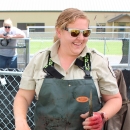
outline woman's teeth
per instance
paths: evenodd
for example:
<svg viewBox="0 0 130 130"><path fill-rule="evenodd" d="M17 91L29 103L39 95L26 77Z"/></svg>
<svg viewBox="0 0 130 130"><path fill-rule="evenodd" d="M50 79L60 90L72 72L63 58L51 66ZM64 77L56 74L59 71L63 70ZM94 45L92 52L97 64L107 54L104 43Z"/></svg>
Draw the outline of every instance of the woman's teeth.
<svg viewBox="0 0 130 130"><path fill-rule="evenodd" d="M72 44L78 45L78 46L82 44L83 43L74 43Z"/></svg>

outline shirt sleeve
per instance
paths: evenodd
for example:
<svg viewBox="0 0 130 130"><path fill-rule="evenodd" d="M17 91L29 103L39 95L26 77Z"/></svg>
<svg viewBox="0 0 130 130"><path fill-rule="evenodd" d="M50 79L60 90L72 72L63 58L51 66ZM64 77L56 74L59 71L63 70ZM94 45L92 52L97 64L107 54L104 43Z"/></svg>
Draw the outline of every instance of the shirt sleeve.
<svg viewBox="0 0 130 130"><path fill-rule="evenodd" d="M47 63L48 59L46 57L48 54L48 50L42 50L38 52L37 52L33 57L29 63L26 67L22 75L22 76L21 80L20 85L19 87L23 89L30 90L36 90L40 88L41 86L45 75L43 71L43 65L44 67Z"/></svg>
<svg viewBox="0 0 130 130"><path fill-rule="evenodd" d="M23 35L25 37L26 36L24 32L22 30L18 29L17 28L17 32L15 33Z"/></svg>
<svg viewBox="0 0 130 130"><path fill-rule="evenodd" d="M117 94L119 91L117 83L116 77L112 68L109 64L108 60L107 59L103 59L102 64L98 70L98 75L99 79L98 83L99 85L100 91L102 94L111 95Z"/></svg>
<svg viewBox="0 0 130 130"><path fill-rule="evenodd" d="M35 58L36 57L32 58L32 59L26 67L22 75L22 76L19 88L25 89L28 90L34 90L35 88L35 84L36 86L35 80L33 78L34 74L35 62L34 64Z"/></svg>
<svg viewBox="0 0 130 130"><path fill-rule="evenodd" d="M23 35L25 39L26 36L24 32L18 28L14 27L13 29L13 33Z"/></svg>

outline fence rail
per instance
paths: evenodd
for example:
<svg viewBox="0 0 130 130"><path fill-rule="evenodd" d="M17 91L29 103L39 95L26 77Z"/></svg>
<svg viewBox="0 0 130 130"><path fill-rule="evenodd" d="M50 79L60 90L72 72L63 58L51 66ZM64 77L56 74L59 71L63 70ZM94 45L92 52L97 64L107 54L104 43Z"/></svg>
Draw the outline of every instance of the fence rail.
<svg viewBox="0 0 130 130"><path fill-rule="evenodd" d="M92 26L88 27L92 30L91 35L89 37L92 39L97 39L101 38L100 39L105 37L108 38L116 38L116 39L120 38L118 39L123 38L130 38L130 26L122 26L124 27L120 26ZM55 33L55 27L53 26L28 26L26 31L25 31L27 35L27 37L35 38L37 37L41 38L45 38L49 39L50 38L52 39ZM44 28L45 31L44 32L38 31L40 32L35 31L35 29L42 29L40 28ZM33 32L32 30L33 28ZM122 30L123 28L123 32Z"/></svg>

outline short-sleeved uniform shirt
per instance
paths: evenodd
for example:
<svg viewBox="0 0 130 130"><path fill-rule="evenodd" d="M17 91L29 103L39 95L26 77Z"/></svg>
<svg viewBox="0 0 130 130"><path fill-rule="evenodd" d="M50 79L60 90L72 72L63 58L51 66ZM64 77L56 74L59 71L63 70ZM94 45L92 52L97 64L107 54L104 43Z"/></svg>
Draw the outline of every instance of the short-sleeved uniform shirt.
<svg viewBox="0 0 130 130"><path fill-rule="evenodd" d="M36 91L36 95L38 98L39 92L40 90L46 74L43 70L43 67L47 65L48 59L48 55L50 50L50 52L52 61L54 62L54 66L57 71L61 73L64 77L63 79L66 80L79 79L83 79L85 74L84 71L74 64L75 62L74 60L67 72L61 67L59 58L57 52L60 44L58 40L49 50L49 48L44 50L39 51L32 59L25 69L22 75L21 83L20 84L20 88L28 90L34 90ZM79 58L85 57L86 53L90 53L91 67L91 73L90 73L96 86L99 97L100 97L101 94L110 95L116 94L119 92L116 79L114 73L112 69L109 65L109 63L106 57L98 52L94 49L91 49L86 46L82 52L79 56Z"/></svg>
<svg viewBox="0 0 130 130"><path fill-rule="evenodd" d="M0 49L0 55L9 57L13 57L13 56L17 55L17 52L15 48L11 49L13 48L9 49ZM11 27L9 34L9 35L13 35L20 34L24 36L25 38L25 33L21 30L15 27ZM15 47L17 43L17 39L11 39L8 45L8 46L13 47ZM1 27L0 30L0 34L6 34L5 28L3 27ZM1 48L1 43L0 46Z"/></svg>

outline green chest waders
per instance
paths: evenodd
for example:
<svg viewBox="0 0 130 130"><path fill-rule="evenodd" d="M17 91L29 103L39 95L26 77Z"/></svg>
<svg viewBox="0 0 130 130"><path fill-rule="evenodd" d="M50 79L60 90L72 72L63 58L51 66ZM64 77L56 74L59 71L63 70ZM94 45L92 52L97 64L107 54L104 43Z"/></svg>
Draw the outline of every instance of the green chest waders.
<svg viewBox="0 0 130 130"><path fill-rule="evenodd" d="M76 60L75 64L79 66L85 73L85 75L84 79L64 80L62 79L63 77L58 71L54 69L53 64L49 57L48 67L44 67L44 71L46 71L47 75L42 85L39 95L39 99L36 104L34 115L35 121L35 130L83 130L83 128L82 124L83 120L80 116L80 115L85 113L88 112L89 107L88 106L88 102L90 94L90 91L92 91L93 97L93 109L94 111L98 111L102 106L102 105L99 101L96 88L92 79L90 75L90 71L84 68L90 68L90 62L89 56L87 59L87 54L85 60L84 58L85 63L82 61L78 59Z"/></svg>

